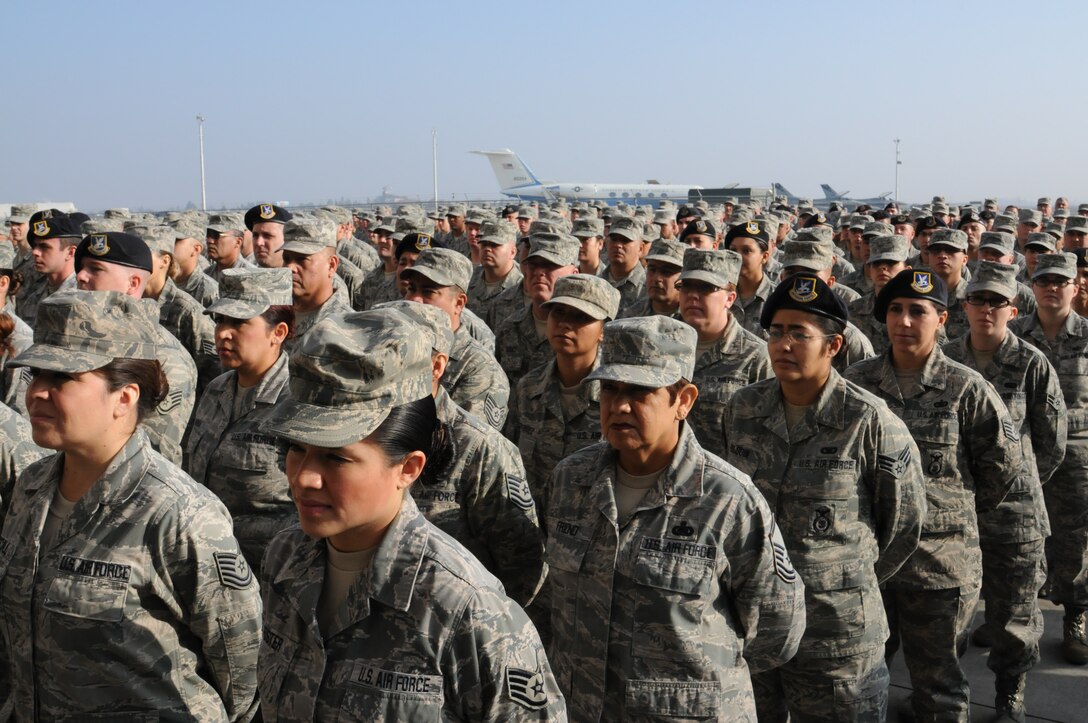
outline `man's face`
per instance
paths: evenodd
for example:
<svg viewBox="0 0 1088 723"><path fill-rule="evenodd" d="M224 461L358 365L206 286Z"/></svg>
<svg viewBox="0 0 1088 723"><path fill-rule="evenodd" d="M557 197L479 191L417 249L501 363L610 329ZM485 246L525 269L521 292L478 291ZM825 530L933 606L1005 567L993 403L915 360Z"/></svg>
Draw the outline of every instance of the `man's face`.
<svg viewBox="0 0 1088 723"><path fill-rule="evenodd" d="M519 233L522 235L524 235L528 233L532 222L531 218L518 217L516 221Z"/></svg>
<svg viewBox="0 0 1088 723"><path fill-rule="evenodd" d="M1063 249L1067 251L1075 249L1085 248L1086 234L1079 231L1066 231L1063 236Z"/></svg>
<svg viewBox="0 0 1088 723"><path fill-rule="evenodd" d="M292 275L292 292L295 302L315 302L330 293L332 288L332 281L337 266L331 262L335 255L332 249L326 247L320 251L307 255L290 251L282 251L284 266L290 270Z"/></svg>
<svg viewBox="0 0 1088 723"><path fill-rule="evenodd" d="M220 267L227 267L233 264L240 253L242 238L238 236L209 231L207 238L208 248L208 257Z"/></svg>
<svg viewBox="0 0 1088 723"><path fill-rule="evenodd" d="M63 243L60 239L52 238L35 241L32 251L35 269L40 273L48 275L63 272L68 261L74 257L75 247Z"/></svg>
<svg viewBox="0 0 1088 723"><path fill-rule="evenodd" d="M1045 274L1031 281L1032 289L1039 307L1058 312L1068 312L1071 307L1072 301L1079 291L1079 287L1076 279L1071 279L1055 274Z"/></svg>
<svg viewBox="0 0 1088 723"><path fill-rule="evenodd" d="M584 268L598 268L600 260L600 255L603 245L603 239L599 236L580 237L579 261L579 265Z"/></svg>
<svg viewBox="0 0 1088 723"><path fill-rule="evenodd" d="M700 281L689 280L682 283L679 291L680 313L683 321L694 328L702 339L722 332L727 327L729 311L736 298L736 291L719 287Z"/></svg>
<svg viewBox="0 0 1088 723"><path fill-rule="evenodd" d="M860 259L862 239L863 234L862 229L852 228L848 228L846 231L846 240L851 253L855 259Z"/></svg>
<svg viewBox="0 0 1088 723"><path fill-rule="evenodd" d="M673 308L677 307L679 300L679 290L674 287L683 268L663 261L651 260L646 263L646 291L648 298L660 305L664 305Z"/></svg>
<svg viewBox="0 0 1088 723"><path fill-rule="evenodd" d="M609 234L607 242L607 253L610 265L625 274L631 271L640 260L641 244L638 240L632 240L618 234Z"/></svg>
<svg viewBox="0 0 1088 723"><path fill-rule="evenodd" d="M92 258L83 258L82 267L77 273L76 279L79 290L100 291L115 291L132 295L133 290L139 288L139 276L136 269L129 267Z"/></svg>
<svg viewBox="0 0 1088 723"><path fill-rule="evenodd" d="M22 223L10 223L10 231L12 242L18 244L26 241L29 224L27 221Z"/></svg>
<svg viewBox="0 0 1088 723"><path fill-rule="evenodd" d="M1037 205L1037 210L1041 212L1043 216L1050 216L1051 212L1051 205L1048 203L1042 203Z"/></svg>
<svg viewBox="0 0 1088 723"><path fill-rule="evenodd" d="M986 230L984 224L977 222L971 222L961 227L968 237L968 247L969 251L977 249L980 243L982 233Z"/></svg>
<svg viewBox="0 0 1088 723"><path fill-rule="evenodd" d="M463 233L465 229L465 221L463 216L446 215L450 230L456 235L459 235Z"/></svg>
<svg viewBox="0 0 1088 723"><path fill-rule="evenodd" d="M481 242L480 246L481 252L480 260L481 266L503 276L512 269L516 251L516 245L512 243L506 243L498 244L490 242Z"/></svg>
<svg viewBox="0 0 1088 723"><path fill-rule="evenodd" d="M466 222L465 227L467 236L467 240L470 246L477 245L481 227L481 224L476 222Z"/></svg>
<svg viewBox="0 0 1088 723"><path fill-rule="evenodd" d="M1017 308L1007 299L992 291L978 291L967 295L962 305L972 331L986 337L998 339L1003 339L1007 328L1008 322L1017 315Z"/></svg>
<svg viewBox="0 0 1088 723"><path fill-rule="evenodd" d="M1039 227L1033 223L1018 223L1016 229L1016 236L1017 240L1022 246L1024 242L1030 234L1035 232Z"/></svg>
<svg viewBox="0 0 1088 723"><path fill-rule="evenodd" d="M459 317L467 300L467 296L456 287L440 285L416 272L404 273L404 279L406 291L405 296L406 300L434 306L446 312L452 320Z"/></svg>
<svg viewBox="0 0 1088 723"><path fill-rule="evenodd" d="M675 221L670 220L670 221L663 223L659 223L658 225L660 229L660 237L667 240L675 238L676 234L677 225Z"/></svg>
<svg viewBox="0 0 1088 723"><path fill-rule="evenodd" d="M944 245L937 246L930 246L928 250L930 262L934 271L943 279L957 279L967 261L967 253Z"/></svg>
<svg viewBox="0 0 1088 723"><path fill-rule="evenodd" d="M994 248L980 248L978 255L980 261L986 262L1011 264L1015 260L1012 254L1005 253L1001 250Z"/></svg>
<svg viewBox="0 0 1088 723"><path fill-rule="evenodd" d="M550 299L553 291L555 282L563 276L575 273L575 268L571 266L559 266L538 256L526 258L525 264L526 268L526 275L529 281L529 293L533 301L539 304Z"/></svg>
<svg viewBox="0 0 1088 723"><path fill-rule="evenodd" d="M379 256L384 262L394 257L396 245L392 238L392 234L386 231L375 232L374 241L375 248Z"/></svg>
<svg viewBox="0 0 1088 723"><path fill-rule="evenodd" d="M271 222L260 222L253 225L252 233L255 258L259 266L269 268L283 267L283 260L280 250L284 242L283 229L283 224Z"/></svg>

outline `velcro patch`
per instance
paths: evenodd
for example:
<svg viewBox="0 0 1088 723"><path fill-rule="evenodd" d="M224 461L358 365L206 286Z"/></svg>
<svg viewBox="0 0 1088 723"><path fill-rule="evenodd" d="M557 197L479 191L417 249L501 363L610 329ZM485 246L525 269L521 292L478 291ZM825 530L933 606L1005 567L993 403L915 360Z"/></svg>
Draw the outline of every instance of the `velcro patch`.
<svg viewBox="0 0 1088 723"><path fill-rule="evenodd" d="M769 536L773 553L773 561L775 572L784 582L791 584L795 583L798 578L797 574L790 561L780 530L775 524Z"/></svg>
<svg viewBox="0 0 1088 723"><path fill-rule="evenodd" d="M253 574L251 569L241 553L224 553L220 552L214 554L217 571L221 584L227 587L241 590L246 588L253 582Z"/></svg>
<svg viewBox="0 0 1088 723"><path fill-rule="evenodd" d="M878 467L880 471L890 475L898 480L906 470L912 459L912 453L910 447L906 446L898 455L878 455Z"/></svg>
<svg viewBox="0 0 1088 723"><path fill-rule="evenodd" d="M484 413L487 420L490 425L497 428L501 427L507 415L507 410L501 405L496 402L490 394L485 397L484 408Z"/></svg>
<svg viewBox="0 0 1088 723"><path fill-rule="evenodd" d="M508 695L512 701L530 710L540 710L548 705L548 695L545 689L544 675L540 672L535 672L513 667L507 667L506 674Z"/></svg>
<svg viewBox="0 0 1088 723"><path fill-rule="evenodd" d="M161 403L157 406L157 412L161 414L165 414L179 406L183 397L182 389L171 389Z"/></svg>
<svg viewBox="0 0 1088 723"><path fill-rule="evenodd" d="M530 510L534 508L535 504L526 480L507 474L506 477L507 490L510 498L517 506L525 510Z"/></svg>

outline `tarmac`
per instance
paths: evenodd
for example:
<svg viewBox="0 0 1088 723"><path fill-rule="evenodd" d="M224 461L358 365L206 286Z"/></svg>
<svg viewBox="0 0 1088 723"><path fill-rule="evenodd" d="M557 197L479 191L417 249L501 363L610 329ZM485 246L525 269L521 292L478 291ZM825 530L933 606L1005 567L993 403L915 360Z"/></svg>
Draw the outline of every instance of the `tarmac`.
<svg viewBox="0 0 1088 723"><path fill-rule="evenodd" d="M1074 666L1065 662L1060 652L1063 610L1046 600L1040 600L1045 625L1043 637L1040 644L1041 662L1028 674L1026 692L1027 720L1050 723L1088 723L1088 666ZM961 661L969 678L971 697L971 720L982 723L994 718L994 675L986 666L989 650L970 643ZM910 680L901 654L897 654L891 667L888 721L898 721L896 712L899 703L907 697L911 690ZM972 629L983 621L982 604L980 604Z"/></svg>

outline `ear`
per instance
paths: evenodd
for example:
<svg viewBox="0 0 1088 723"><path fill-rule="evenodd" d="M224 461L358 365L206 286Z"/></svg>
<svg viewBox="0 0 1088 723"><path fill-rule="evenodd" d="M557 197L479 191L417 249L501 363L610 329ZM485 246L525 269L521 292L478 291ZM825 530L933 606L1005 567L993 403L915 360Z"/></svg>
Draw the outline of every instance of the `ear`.
<svg viewBox="0 0 1088 723"><path fill-rule="evenodd" d="M140 392L138 385L133 383L125 385L118 390L119 394L117 402L114 409L114 418L119 419L124 418L131 414L136 418Z"/></svg>
<svg viewBox="0 0 1088 723"><path fill-rule="evenodd" d="M426 454L422 451L416 450L405 456L399 463L400 469L398 474L397 485L397 490L405 490L419 477L425 466L427 459Z"/></svg>
<svg viewBox="0 0 1088 723"><path fill-rule="evenodd" d="M687 418L699 394L698 389L694 384L688 383L678 392L677 399L676 419L683 420Z"/></svg>
<svg viewBox="0 0 1088 723"><path fill-rule="evenodd" d="M289 326L284 322L278 322L270 331L273 343L278 345L284 342L290 332Z"/></svg>
<svg viewBox="0 0 1088 723"><path fill-rule="evenodd" d="M448 365L449 359L447 355L436 352L432 354L432 380L434 387L434 391L437 391L437 387Z"/></svg>
<svg viewBox="0 0 1088 723"><path fill-rule="evenodd" d="M841 350L845 343L844 335L835 335L829 339L828 348L829 356L835 357Z"/></svg>
<svg viewBox="0 0 1088 723"><path fill-rule="evenodd" d="M467 295L463 292L459 292L456 297L455 302L455 311L459 317L467 304Z"/></svg>
<svg viewBox="0 0 1088 723"><path fill-rule="evenodd" d="M948 311L944 310L939 313L938 317L939 321L938 325L939 327L944 326L947 320L948 316Z"/></svg>
<svg viewBox="0 0 1088 723"><path fill-rule="evenodd" d="M330 254L329 263L329 276L331 279L333 275L335 275L339 266L339 256L334 252Z"/></svg>

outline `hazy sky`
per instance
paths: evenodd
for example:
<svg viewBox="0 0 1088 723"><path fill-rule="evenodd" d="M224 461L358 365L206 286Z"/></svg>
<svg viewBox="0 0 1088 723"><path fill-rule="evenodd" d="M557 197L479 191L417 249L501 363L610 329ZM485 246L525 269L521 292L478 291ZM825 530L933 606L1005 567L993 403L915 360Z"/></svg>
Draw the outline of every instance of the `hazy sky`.
<svg viewBox="0 0 1088 723"><path fill-rule="evenodd" d="M163 209L200 201L196 113L204 114L208 207L262 200L302 202L376 197L385 185L404 195L432 196L431 130L437 128L440 196L498 196L487 160L466 151L511 147L545 180L765 185L777 180L798 195L820 196L820 182L866 197L894 189L894 137L902 140L900 199L922 201L939 192L954 200L1068 195L1074 203L1088 200L1088 145L1082 141L1088 108L1088 66L1081 51L1088 3L926 2L561 2L183 2L13 2L5 5L5 111L0 122L0 201L71 201L90 211L112 206Z"/></svg>

